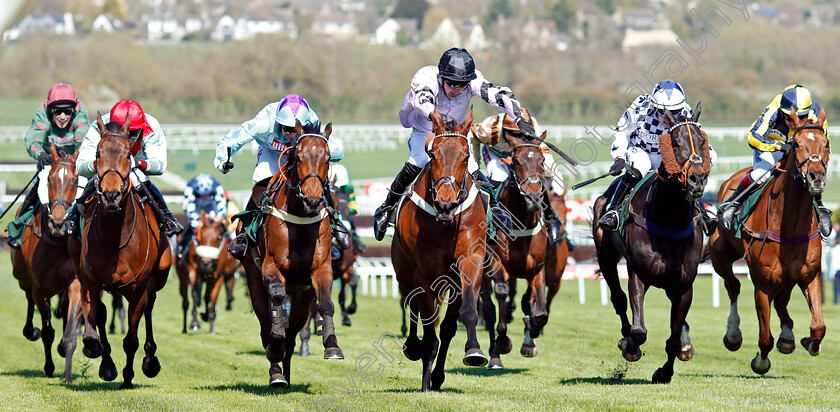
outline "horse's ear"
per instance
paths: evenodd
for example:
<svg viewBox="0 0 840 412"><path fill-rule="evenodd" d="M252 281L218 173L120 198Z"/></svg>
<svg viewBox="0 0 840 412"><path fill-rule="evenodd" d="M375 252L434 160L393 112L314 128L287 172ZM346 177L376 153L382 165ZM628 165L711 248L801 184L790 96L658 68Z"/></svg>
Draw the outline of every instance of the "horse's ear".
<svg viewBox="0 0 840 412"><path fill-rule="evenodd" d="M298 118L297 120L296 118L295 127L296 134L299 138L303 133L303 126Z"/></svg>
<svg viewBox="0 0 840 412"><path fill-rule="evenodd" d="M547 131L543 131L539 138L541 139L539 140L545 140L547 137Z"/></svg>
<svg viewBox="0 0 840 412"><path fill-rule="evenodd" d="M102 116L101 112L97 111L97 118L96 116L97 122L97 126L99 130L100 136L104 135L106 131L105 125L103 121L102 120Z"/></svg>
<svg viewBox="0 0 840 412"><path fill-rule="evenodd" d="M125 122L122 126L120 130L120 133L127 138L128 138L130 130L131 121L130 116L127 116Z"/></svg>
<svg viewBox="0 0 840 412"><path fill-rule="evenodd" d="M54 144L50 144L50 152L51 156L54 161L59 160L60 160L60 156L55 145Z"/></svg>
<svg viewBox="0 0 840 412"><path fill-rule="evenodd" d="M470 110L465 119L464 122L461 123L458 128L460 133L464 134L465 136L468 132L473 120L473 112L472 107L471 105Z"/></svg>
<svg viewBox="0 0 840 412"><path fill-rule="evenodd" d="M789 113L788 117L790 120L791 128L794 129L799 128L804 122L800 120L797 113L797 109L796 105L792 105L790 109L790 115Z"/></svg>
<svg viewBox="0 0 840 412"><path fill-rule="evenodd" d="M699 101L694 109L694 113L691 120L695 122L697 122L699 118L702 111L701 105L701 101L697 100Z"/></svg>
<svg viewBox="0 0 840 412"><path fill-rule="evenodd" d="M327 139L329 139L330 136L332 131L332 124L330 121L325 128L323 132L323 136Z"/></svg>
<svg viewBox="0 0 840 412"><path fill-rule="evenodd" d="M431 115L431 119L433 124L433 130L445 130L445 125L438 111L436 105Z"/></svg>
<svg viewBox="0 0 840 412"><path fill-rule="evenodd" d="M664 112L665 117L669 122L672 126L673 125L677 123L675 116L671 113L671 111L666 109Z"/></svg>
<svg viewBox="0 0 840 412"><path fill-rule="evenodd" d="M821 107L818 116L818 120L817 124L821 126L825 125L826 115L825 109Z"/></svg>

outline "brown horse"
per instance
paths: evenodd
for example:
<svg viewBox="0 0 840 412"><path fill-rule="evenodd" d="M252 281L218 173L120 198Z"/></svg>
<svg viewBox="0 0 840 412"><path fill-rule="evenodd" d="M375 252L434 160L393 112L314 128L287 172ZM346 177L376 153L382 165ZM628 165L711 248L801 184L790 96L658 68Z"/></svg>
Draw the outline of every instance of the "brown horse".
<svg viewBox="0 0 840 412"><path fill-rule="evenodd" d="M270 387L288 388L290 380L290 363L295 345L295 338L306 322L311 304L317 298L319 314L324 318L323 340L325 359L343 359L343 354L337 343L333 321L334 307L330 297L333 277L330 255L331 233L324 197L326 193L329 163L328 140L332 130L331 124L327 125L322 135L317 127L303 127L297 121L296 132L299 137L284 167L271 181L265 195L268 201L262 208L268 215L257 233L257 244L242 261L247 276L250 298L261 327L261 339L269 363ZM288 293L290 304L288 318L283 305Z"/></svg>
<svg viewBox="0 0 840 412"><path fill-rule="evenodd" d="M217 309L217 302L222 286L233 278L239 262L227 251L228 239L226 231L226 220L222 217L216 218L202 211L199 217L199 223L194 236L183 258L176 262L176 270L178 274L182 299L183 319L182 333L187 333L187 313L190 306L189 302L190 290L193 299L191 329L196 330L200 328L197 308L201 305L202 287L206 284L206 290L204 295L205 311L201 315L201 319L209 323L209 332L213 333Z"/></svg>
<svg viewBox="0 0 840 412"><path fill-rule="evenodd" d="M560 237L564 240L549 248L546 254L545 263L545 280L547 289L546 296L547 303L546 306L550 314L551 304L556 294L559 292L562 275L566 267L570 253L566 229L566 220L567 208L565 202L565 192L561 195L551 193L550 196L552 207L560 220L562 228L566 236Z"/></svg>
<svg viewBox="0 0 840 412"><path fill-rule="evenodd" d="M618 343L625 359L636 362L641 356L640 346L646 341L647 335L643 314L644 295L651 285L664 289L671 303L670 335L666 342L667 361L652 376L653 383L669 383L672 377L674 360L678 356L683 362L692 358L694 350L688 335L688 326L685 321L693 295L693 284L703 248L703 235L695 199L701 196L707 181L710 165L708 142L697 121L701 112L699 102L691 119L681 115L675 119L669 111L665 113L672 126L667 134L660 136L662 162L657 172L634 189L629 200L629 215L625 224L623 238L620 231L613 232L602 229L598 223L605 210L606 199L603 195L595 201L592 228L600 270L610 289L612 303L621 320L622 339ZM626 258L629 278L628 284L633 320L632 326L627 317L627 298L618 279L617 264L622 255Z"/></svg>
<svg viewBox="0 0 840 412"><path fill-rule="evenodd" d="M78 290L79 286L67 248L67 234L63 224L65 215L75 198L78 186L78 176L75 165L78 149L74 154L59 153L54 146L50 144L50 151L53 161L48 177L49 201L47 207L37 204L30 223L25 229L22 237L20 250L12 249L11 254L14 276L27 297L27 310L26 321L23 331L24 336L31 341L41 339L44 347L45 355L44 371L48 377L52 377L55 367L52 358L52 345L56 332L51 324L50 298L61 293L71 298L64 300L72 315L62 306L65 330L67 329L68 319L72 317L78 318L79 298ZM68 383L72 382L72 358L76 343L76 333L74 327L71 331L72 340L62 341L58 348L59 354L66 359L63 380ZM40 329L33 327L32 321L36 305L43 321ZM67 294L68 289L72 289L76 292Z"/></svg>
<svg viewBox="0 0 840 412"><path fill-rule="evenodd" d="M490 335L490 369L504 368L499 355L511 352L512 342L507 335L506 314L509 289L508 284L518 278L527 279L529 286L528 292L523 296L522 309L525 314L526 338L520 350L523 356L532 357L536 355L536 346L532 338L538 337L548 319L544 265L547 251L549 247L547 234L543 226L542 203L546 189L544 182L543 156L540 146L521 139L508 136L513 149L509 174L499 193L499 203L514 220L514 227L509 234L502 230L498 232L498 243L492 247L493 253L487 256L488 261L485 265L485 276L482 280L482 298L484 319ZM493 326L496 322L495 309L491 297L493 291L499 303L499 321L495 331L500 335L496 339Z"/></svg>
<svg viewBox="0 0 840 412"><path fill-rule="evenodd" d="M481 277L486 251L486 211L467 168L470 153L466 136L472 121L471 111L462 124L446 126L436 109L432 114L433 134L426 145L430 160L418 177L408 200L400 206L397 226L391 249L392 261L403 299L410 313L410 332L404 346L404 354L411 360L423 360L422 391L439 390L444 380L444 366L450 342L455 334L459 318L466 328L467 338L463 363L469 366L484 366L488 359L481 351L476 334L478 315L476 305L481 285ZM440 342L436 335L436 325L443 298L449 291L446 313L440 327ZM417 336L417 323L422 324L424 331L422 343Z"/></svg>
<svg viewBox="0 0 840 412"><path fill-rule="evenodd" d="M77 276L81 283L82 303L86 327L83 337L83 353L90 358L103 357L99 372L101 378L109 382L117 377L117 371L111 356L111 347L107 340L105 307L101 300L102 290L120 292L128 302L129 327L123 342L126 359L121 389L133 388L134 369L133 364L135 354L139 346L138 331L140 319L145 315L145 355L142 365L143 373L148 377L154 377L160 372L160 364L155 354L157 347L153 337L152 314L157 292L165 285L171 263L171 255L168 238L160 231L151 203L152 199L142 199L131 180L131 148L134 142L128 140L129 120L123 125L110 121L107 127L97 115L97 126L102 137L97 147L96 176L96 198L85 210L85 223L80 239L71 238L68 244Z"/></svg>
<svg viewBox="0 0 840 412"><path fill-rule="evenodd" d="M737 299L740 292L740 283L732 271L732 263L743 256L748 263L750 276L755 288L754 298L759 324L759 352L750 364L755 373L764 374L770 370L769 354L775 342L770 330L770 305L774 306L781 322L781 332L777 345L779 351L784 354L792 353L796 347L793 332L793 322L786 308L794 285L798 285L804 294L812 314L809 337L802 338L801 343L812 356L818 355L825 330L821 306L821 246L814 215L813 196L823 192L826 180L826 165L829 156L828 141L821 126L826 118L823 110L816 125L793 116L788 125L795 133L791 141L791 149L783 159L783 165L764 189L750 216L744 222L737 239L734 230L727 231L720 228L710 239L711 260L716 271L724 280L731 304L724 344L732 352L741 346L740 318L737 311ZM719 200L724 202L750 168L738 172L720 186Z"/></svg>

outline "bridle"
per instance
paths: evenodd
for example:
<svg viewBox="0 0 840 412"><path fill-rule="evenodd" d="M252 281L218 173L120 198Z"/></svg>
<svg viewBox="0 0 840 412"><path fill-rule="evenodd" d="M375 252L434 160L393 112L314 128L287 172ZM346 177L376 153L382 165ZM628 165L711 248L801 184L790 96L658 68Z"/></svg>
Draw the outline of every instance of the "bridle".
<svg viewBox="0 0 840 412"><path fill-rule="evenodd" d="M805 174L802 173L802 166L805 165L807 170L812 162L819 162L825 169L828 165L819 154L813 153L804 160L800 162L796 163L795 171L789 173L796 179L805 183L806 179ZM814 123L810 123L796 128L794 131L794 136L803 130L812 129L819 130L820 132L824 132L821 125ZM799 146L798 142L794 139L791 143L791 155L795 163L797 161L796 150Z"/></svg>
<svg viewBox="0 0 840 412"><path fill-rule="evenodd" d="M329 186L328 181L317 173L311 173L302 177L298 176L297 184L295 185L288 184L294 191L298 198L302 199L307 197L305 196L302 190L302 186L308 179L313 178L317 179L320 183L325 194L329 191ZM328 143L328 139L322 135L315 133L306 133L298 137L295 144L295 161L296 165L300 163L300 159L297 154L297 148L303 138L308 137L316 137L322 139ZM294 170L297 170L296 166Z"/></svg>
<svg viewBox="0 0 840 412"><path fill-rule="evenodd" d="M523 184L536 183L540 183L540 189L537 194L541 197L546 189L545 183L541 176L530 176L524 180L520 179L515 172L515 165L511 163L511 167L508 168L509 179L517 188L520 194L524 197L530 197L533 199L533 192L529 191L526 192L523 188ZM530 147L540 149L540 146L535 144L519 144L512 147L514 152L519 148ZM511 157L513 162L519 163L518 162L514 153ZM538 201L540 199L534 199Z"/></svg>
<svg viewBox="0 0 840 412"><path fill-rule="evenodd" d="M102 195L101 182L107 174L112 172L117 174L121 180L120 193L123 197L131 186L128 181L130 176L130 171L124 176L120 171L115 168L109 168L100 175L97 175L95 182L96 193L98 197ZM101 137L107 137L114 136L122 138L128 141L127 137L117 132L109 132ZM97 150L96 158L99 158L99 151ZM131 155L130 148L127 156ZM129 149L132 145L129 140Z"/></svg>
<svg viewBox="0 0 840 412"><path fill-rule="evenodd" d="M689 157L683 164L681 168L680 179L684 186L688 187L688 168L692 165L696 165L698 164L702 166L703 162L703 158L696 152L691 126L692 125L696 126L699 130L701 126L699 122L689 120L685 120L672 126L668 129L668 133L672 135L673 131L680 126L686 126L688 132L691 151L691 155Z"/></svg>
<svg viewBox="0 0 840 412"><path fill-rule="evenodd" d="M467 180L467 169L465 168L463 175L460 181L451 175L447 176L443 176L437 179L432 176L431 170L427 173L428 185L433 198L436 198L439 190L445 185L453 186L457 191L456 203L461 203L466 199L468 194ZM434 135L429 144L429 150L433 145L435 140L444 137L459 137L469 141L466 135L460 133L450 132L440 134ZM433 154L428 150L430 164L436 160Z"/></svg>
<svg viewBox="0 0 840 412"><path fill-rule="evenodd" d="M62 205L69 209L73 204L62 197L59 197L50 201L47 206L48 211L51 216L55 205ZM54 164L75 168L75 164L70 162L62 161L58 161L53 163ZM66 186L62 178L62 186L60 192L63 193ZM48 175L48 181L51 181L50 177ZM74 186L78 187L78 183Z"/></svg>

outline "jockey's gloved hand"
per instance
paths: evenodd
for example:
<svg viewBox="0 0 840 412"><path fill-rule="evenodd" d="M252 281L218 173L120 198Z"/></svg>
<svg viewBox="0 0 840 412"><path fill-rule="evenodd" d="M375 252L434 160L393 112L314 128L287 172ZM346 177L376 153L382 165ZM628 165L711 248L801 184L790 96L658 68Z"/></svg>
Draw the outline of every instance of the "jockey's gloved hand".
<svg viewBox="0 0 840 412"><path fill-rule="evenodd" d="M45 152L39 155L37 159L37 168L40 172L41 169L42 171L45 166L50 165L53 163L51 155Z"/></svg>
<svg viewBox="0 0 840 412"><path fill-rule="evenodd" d="M781 152L786 153L791 149L791 145L788 143L781 143L779 147Z"/></svg>
<svg viewBox="0 0 840 412"><path fill-rule="evenodd" d="M525 137L529 139L533 139L537 138L535 130L531 124L527 122L524 118L521 118L516 121L517 126L518 126L521 133Z"/></svg>
<svg viewBox="0 0 840 412"><path fill-rule="evenodd" d="M224 162L223 162L220 167L220 171L224 174L228 173L228 172L234 168L234 165L232 161L228 160Z"/></svg>
<svg viewBox="0 0 840 412"><path fill-rule="evenodd" d="M131 168L132 169L138 169L142 171L146 171L148 163L144 160L136 160L134 156L130 156Z"/></svg>
<svg viewBox="0 0 840 412"><path fill-rule="evenodd" d="M624 159L619 157L615 159L614 163L610 168L608 173L611 175L616 176L620 174L621 174L625 167L626 163Z"/></svg>

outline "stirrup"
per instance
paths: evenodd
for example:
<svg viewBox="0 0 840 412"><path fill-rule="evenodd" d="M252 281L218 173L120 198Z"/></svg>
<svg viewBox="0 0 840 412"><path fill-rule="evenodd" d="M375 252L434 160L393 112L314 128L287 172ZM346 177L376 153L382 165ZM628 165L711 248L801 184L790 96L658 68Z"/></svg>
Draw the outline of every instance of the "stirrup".
<svg viewBox="0 0 840 412"><path fill-rule="evenodd" d="M4 237L8 246L14 249L19 249L22 247L21 246L17 240L5 233Z"/></svg>
<svg viewBox="0 0 840 412"><path fill-rule="evenodd" d="M831 221L831 216L833 212L827 208L823 207L818 207L818 229L821 236L825 239L829 237L833 231L833 227Z"/></svg>
<svg viewBox="0 0 840 412"><path fill-rule="evenodd" d="M618 215L617 211L613 210L609 210L603 215L599 221L599 226L602 228L613 232L617 230L618 222Z"/></svg>
<svg viewBox="0 0 840 412"><path fill-rule="evenodd" d="M720 206L720 215L719 224L726 230L731 230L734 222L735 216L738 212L740 208L740 204L737 202L728 202L730 203L725 203Z"/></svg>
<svg viewBox="0 0 840 412"><path fill-rule="evenodd" d="M178 235L184 231L183 226L175 218L170 216L170 217L165 218L165 222L164 224L166 236L170 237Z"/></svg>
<svg viewBox="0 0 840 412"><path fill-rule="evenodd" d="M245 232L242 232L235 237L233 242L230 243L228 247L228 251L231 255L240 260L244 258L248 248L248 243L249 241Z"/></svg>

